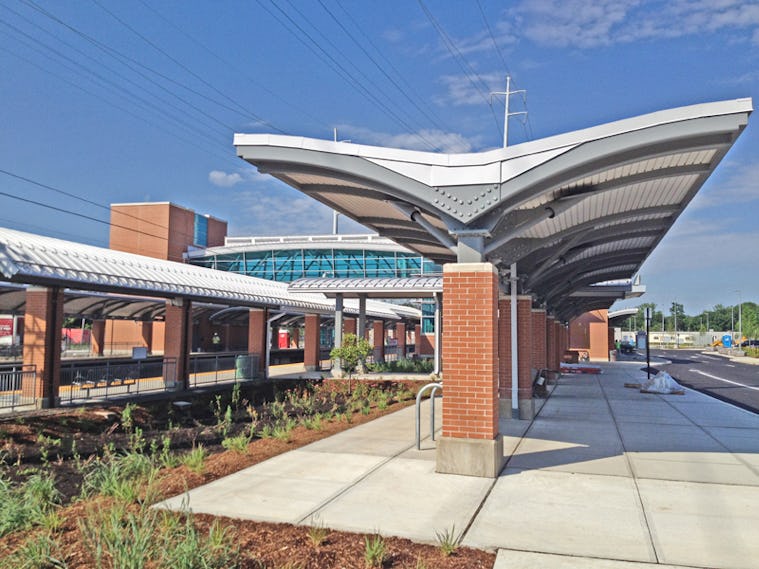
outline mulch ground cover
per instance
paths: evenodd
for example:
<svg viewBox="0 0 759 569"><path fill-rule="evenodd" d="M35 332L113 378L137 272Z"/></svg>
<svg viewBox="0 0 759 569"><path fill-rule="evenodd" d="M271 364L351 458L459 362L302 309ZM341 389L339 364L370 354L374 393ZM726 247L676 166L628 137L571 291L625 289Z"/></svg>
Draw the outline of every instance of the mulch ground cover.
<svg viewBox="0 0 759 569"><path fill-rule="evenodd" d="M122 406L108 406L53 410L21 417L0 419L0 456L4 457L6 478L19 482L35 469L48 469L53 473L64 504L58 511L62 521L58 532L67 567L74 569L95 567L92 553L83 545L80 522L104 497L81 499L82 469L80 464L100 455L107 444L118 450L129 447L130 437L121 424ZM414 399L392 403L384 410L373 407L366 413L353 413L348 423L344 418L324 421L319 431L299 426L292 429L288 440L273 438L257 438L248 444L246 453L226 449L221 446L222 436L213 424L213 395L206 401L193 401L192 416L180 415L168 400L138 406L132 410L132 421L142 432L146 445L170 435L172 450L190 449L201 443L209 454L200 473L183 466L161 469L157 487L161 497L170 497L230 474L277 455L302 446L412 404ZM330 530L322 543L315 545L306 527L193 515L193 524L205 533L216 519L231 533L240 553L238 568L294 569L365 568L366 535ZM444 556L437 545L415 543L406 539L385 537L386 553L382 568L492 568L495 558L494 553L460 547L451 556ZM6 558L39 529L17 531L0 538L0 560ZM414 393L416 385L408 383Z"/></svg>

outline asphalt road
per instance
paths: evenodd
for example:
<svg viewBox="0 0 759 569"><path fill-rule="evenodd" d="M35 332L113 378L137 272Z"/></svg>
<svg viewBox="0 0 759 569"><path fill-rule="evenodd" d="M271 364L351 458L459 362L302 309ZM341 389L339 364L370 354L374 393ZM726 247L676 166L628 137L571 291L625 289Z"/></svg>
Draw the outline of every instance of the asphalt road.
<svg viewBox="0 0 759 569"><path fill-rule="evenodd" d="M704 353L700 350L651 350L651 366L667 372L681 384L759 414L759 366L735 362L721 356ZM654 359L661 357L673 363L666 365Z"/></svg>

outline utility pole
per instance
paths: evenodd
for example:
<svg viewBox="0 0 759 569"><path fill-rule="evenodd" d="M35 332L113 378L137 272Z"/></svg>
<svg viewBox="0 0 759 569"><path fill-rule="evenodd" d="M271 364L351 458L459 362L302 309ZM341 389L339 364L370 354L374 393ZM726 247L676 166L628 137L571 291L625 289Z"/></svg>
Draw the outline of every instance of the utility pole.
<svg viewBox="0 0 759 569"><path fill-rule="evenodd" d="M527 92L524 90L511 90L511 77L507 75L506 78L506 88L505 92L491 92L491 101L493 95L501 95L505 96L505 109L504 118L503 141L503 146L505 149L508 145L508 131L509 117L519 115L526 115L527 111L515 112L509 112L510 104L510 96L519 93L523 94Z"/></svg>

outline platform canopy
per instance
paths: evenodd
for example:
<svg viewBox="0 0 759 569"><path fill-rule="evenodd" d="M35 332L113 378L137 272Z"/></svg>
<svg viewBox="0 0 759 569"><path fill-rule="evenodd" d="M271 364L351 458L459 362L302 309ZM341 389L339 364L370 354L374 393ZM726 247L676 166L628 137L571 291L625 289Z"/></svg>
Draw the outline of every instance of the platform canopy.
<svg viewBox="0 0 759 569"><path fill-rule="evenodd" d="M228 307L263 307L291 314L333 314L335 309L334 301L317 292L295 295L288 293L287 284L211 269L81 244L0 227L0 281L9 282L12 286L0 286L0 311L17 314L24 311L26 285L56 286L65 289L64 313L71 315L98 318L152 319L163 315L166 299L189 299L214 314ZM368 317L395 320L406 318L420 319L421 313L418 309L370 300L365 307ZM347 314L359 315L359 302L352 301L343 308Z"/></svg>
<svg viewBox="0 0 759 569"><path fill-rule="evenodd" d="M529 293L559 315L568 318L593 308L608 308L618 296L576 295L591 285L633 277L745 128L753 104L749 98L671 109L504 148L470 154L441 154L287 136L260 134L235 134L234 142L239 156L259 169L408 248L438 262L493 262L505 278L511 264L517 263L520 293Z"/></svg>

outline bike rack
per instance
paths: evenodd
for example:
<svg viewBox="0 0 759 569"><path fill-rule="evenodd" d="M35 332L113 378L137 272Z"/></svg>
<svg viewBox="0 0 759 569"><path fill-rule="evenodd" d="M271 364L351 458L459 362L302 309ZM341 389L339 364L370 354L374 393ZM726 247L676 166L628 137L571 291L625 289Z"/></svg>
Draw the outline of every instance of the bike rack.
<svg viewBox="0 0 759 569"><path fill-rule="evenodd" d="M433 382L423 386L419 391L416 398L415 420L416 436L416 446L417 450L420 450L421 437L420 410L421 400L425 391L431 389L430 395L431 405L431 417L430 421L431 435L431 439L435 441L435 397L436 391L443 389L443 383Z"/></svg>

